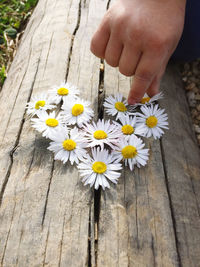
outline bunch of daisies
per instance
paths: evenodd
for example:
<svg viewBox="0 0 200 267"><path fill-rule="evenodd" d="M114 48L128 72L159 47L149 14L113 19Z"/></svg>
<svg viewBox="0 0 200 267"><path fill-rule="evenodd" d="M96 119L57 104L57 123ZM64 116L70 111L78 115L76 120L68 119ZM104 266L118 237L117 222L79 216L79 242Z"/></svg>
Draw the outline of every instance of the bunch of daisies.
<svg viewBox="0 0 200 267"><path fill-rule="evenodd" d="M42 134L42 136L47 138L51 141L48 149L54 153L55 160L60 160L64 164L68 162L72 165L76 164L77 167L85 185L89 184L89 186L98 189L100 185L103 189L110 188L109 182L117 183L120 176L123 165L128 166L132 172L135 167L139 167L147 165L149 149L145 147L142 137L148 138L152 136L156 139L160 138L164 133L163 129L168 129L167 114L154 102L162 97L162 92L151 98L146 94L141 102L133 106L129 106L125 98L119 93L114 96L108 96L105 100L104 104L105 112L109 115L113 117L113 120L104 120L92 121L94 114L90 102L79 97L79 91L76 86L63 82L60 86L56 86L46 94L41 94L32 98L27 105L27 114L30 115L32 127Z"/></svg>

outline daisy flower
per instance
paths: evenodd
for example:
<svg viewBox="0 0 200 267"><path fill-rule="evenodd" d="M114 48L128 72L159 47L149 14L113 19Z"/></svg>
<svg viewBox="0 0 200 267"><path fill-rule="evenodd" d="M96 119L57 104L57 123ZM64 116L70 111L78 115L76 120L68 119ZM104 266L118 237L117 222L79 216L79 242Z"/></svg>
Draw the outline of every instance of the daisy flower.
<svg viewBox="0 0 200 267"><path fill-rule="evenodd" d="M76 124L80 127L82 127L83 124L88 122L93 117L94 113L94 111L88 106L90 106L90 102L79 98L77 99L72 99L69 102L64 99L64 102L62 106L63 111L61 113L63 117L63 118L67 124L72 125Z"/></svg>
<svg viewBox="0 0 200 267"><path fill-rule="evenodd" d="M85 185L89 184L91 188L94 184L95 189L97 190L101 185L103 189L107 188L105 187L110 188L108 181L110 181L116 184L120 175L121 175L119 171L122 169L122 165L114 160L111 154L106 150L100 150L100 148L93 148L92 151L92 157L88 156L87 160L78 164L77 168L79 169L80 175L83 179L84 185Z"/></svg>
<svg viewBox="0 0 200 267"><path fill-rule="evenodd" d="M49 150L54 152L55 156L55 160L61 160L64 164L69 160L72 166L74 163L78 164L80 159L82 161L86 153L85 149L86 145L83 140L83 136L81 132L76 127L70 130L70 133L66 127L64 127L55 133L51 135L51 140L54 142L51 142L49 147L48 148Z"/></svg>
<svg viewBox="0 0 200 267"><path fill-rule="evenodd" d="M158 100L163 98L163 94L164 93L160 92L159 93L153 96L154 97L149 97L148 94L145 93L143 97L140 102L141 103L137 103L133 105L131 105L129 106L129 110L131 111L137 107L137 106L148 105L149 105L153 103Z"/></svg>
<svg viewBox="0 0 200 267"><path fill-rule="evenodd" d="M58 104L62 101L60 100L69 100L71 98L75 98L79 95L79 91L76 86L69 84L71 83L62 82L59 86L55 86L53 89L48 92L49 93L53 103Z"/></svg>
<svg viewBox="0 0 200 267"><path fill-rule="evenodd" d="M28 102L26 107L27 109L27 114L32 116L40 114L41 111L52 110L50 109L56 108L56 105L52 104L51 100L50 99L46 94L42 93L38 95L32 97L31 101L29 103Z"/></svg>
<svg viewBox="0 0 200 267"><path fill-rule="evenodd" d="M105 110L108 115L115 116L116 114L116 120L117 120L123 116L129 114L128 109L128 104L126 100L123 100L123 96L120 92L113 97L114 96L108 96L105 100L104 104Z"/></svg>
<svg viewBox="0 0 200 267"><path fill-rule="evenodd" d="M144 131L143 136L148 137L148 138L152 136L154 137L154 139L160 138L164 133L165 132L161 129L169 129L167 120L168 118L167 114L164 113L165 110L159 108L158 103L157 105L145 106L141 106L142 115L141 113L138 113L138 125L144 127Z"/></svg>
<svg viewBox="0 0 200 267"><path fill-rule="evenodd" d="M123 135L126 139L130 137L132 135L142 135L144 131L142 124L141 126L138 126L137 123L137 117L135 116L129 116L127 115L120 118L119 119L120 123L115 122L115 123L119 128Z"/></svg>
<svg viewBox="0 0 200 267"><path fill-rule="evenodd" d="M118 162L122 160L124 160L125 164L126 167L128 164L131 171L133 170L135 165L138 167L147 165L146 164L148 159L148 153L149 149L144 149L145 144L143 142L141 139L134 135L131 135L129 139L121 139L120 143L118 144L118 148L117 150L113 152L113 156Z"/></svg>
<svg viewBox="0 0 200 267"><path fill-rule="evenodd" d="M63 127L63 123L59 114L56 118L55 111L54 111L49 114L45 111L41 111L41 112L42 113L38 114L38 118L33 118L31 119L32 125L32 127L36 129L37 131L42 133L42 137L43 136L47 138L51 138L52 135L55 135L60 128Z"/></svg>
<svg viewBox="0 0 200 267"><path fill-rule="evenodd" d="M105 121L100 119L96 122L98 123L92 122L92 124L86 124L85 128L84 126L85 135L85 139L86 137L88 143L88 147L93 147L99 145L101 148L102 149L104 148L104 144L106 144L112 148L114 149L115 148L119 138L122 137L122 133L120 132L118 127L114 124L112 124L111 125L110 120Z"/></svg>

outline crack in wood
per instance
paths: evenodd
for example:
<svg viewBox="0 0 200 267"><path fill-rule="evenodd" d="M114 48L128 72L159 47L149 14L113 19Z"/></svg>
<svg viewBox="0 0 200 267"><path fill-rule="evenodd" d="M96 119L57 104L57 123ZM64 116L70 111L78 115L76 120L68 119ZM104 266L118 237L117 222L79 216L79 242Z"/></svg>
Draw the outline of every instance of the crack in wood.
<svg viewBox="0 0 200 267"><path fill-rule="evenodd" d="M189 178L191 183L191 187L193 192L196 204L198 216L200 217L200 209L198 201L197 192L196 194L195 187L193 181L192 174L190 168L190 164L188 163L188 159L189 158L185 157L185 160L187 168ZM183 150L184 148L184 154L187 155L187 153L183 139L183 136L181 139Z"/></svg>
<svg viewBox="0 0 200 267"><path fill-rule="evenodd" d="M137 211L138 213L137 208L138 210L137 197L137 192L138 192L137 188L137 184L136 179L134 179L135 181L135 193L136 191L135 196L135 216L136 230L136 237L137 241L136 239L137 247L138 251L140 248L138 234L138 216Z"/></svg>
<svg viewBox="0 0 200 267"><path fill-rule="evenodd" d="M87 266L90 267L92 266L91 261L91 242L92 238L91 229L91 207L90 205L89 211L89 215L88 230L88 255Z"/></svg>
<svg viewBox="0 0 200 267"><path fill-rule="evenodd" d="M94 230L95 238L94 242L95 254L95 266L97 266L98 252L98 240L99 222L100 211L101 197L101 190L100 186L98 190L95 190L94 188ZM100 62L99 75L98 98L98 118L96 119L103 119L104 113L104 109L103 102L105 97L104 82L104 62L101 58Z"/></svg>
<svg viewBox="0 0 200 267"><path fill-rule="evenodd" d="M99 190L94 190L94 230L95 238L94 242L95 256L95 266L97 267L98 255L98 240L99 224L99 220L101 205L101 188L97 189ZM99 77L98 96L98 118L96 119L103 119L104 115L104 108L103 103L105 98L104 79L104 71L105 67L104 60L102 59L100 60ZM106 7L106 11L107 9L108 11L111 0L108 0Z"/></svg>
<svg viewBox="0 0 200 267"><path fill-rule="evenodd" d="M1 266L3 266L3 262L4 260L7 247L8 241L10 234L11 228L13 221L15 211L16 205L16 200L15 202L12 214L10 226L8 232L6 239L6 240L2 256L1 262Z"/></svg>
<svg viewBox="0 0 200 267"><path fill-rule="evenodd" d="M45 201L44 209L42 219L42 226L43 228L44 221L45 219L47 206L49 194L51 184L53 176L54 166L54 162L55 162L53 159L52 166L50 176L48 187Z"/></svg>
<svg viewBox="0 0 200 267"><path fill-rule="evenodd" d="M162 142L162 139L160 139L160 148L162 159L164 175L166 187L169 201L169 203L171 214L173 229L174 233L175 243L177 255L178 265L181 267L182 267L182 263L180 254L178 244L178 239L176 227L176 223L175 214L174 210L170 193L169 184L168 180L167 171L165 163L165 157L164 150Z"/></svg>
<svg viewBox="0 0 200 267"><path fill-rule="evenodd" d="M101 188L100 188L97 190L94 189L94 240L95 256L95 266L97 266L98 252L98 239L99 223L100 207L101 192Z"/></svg>
<svg viewBox="0 0 200 267"><path fill-rule="evenodd" d="M46 264L45 262L46 258L46 253L49 236L50 228L51 219L49 222L48 228L47 235L45 243L44 257L43 262L43 266L47 265Z"/></svg>
<svg viewBox="0 0 200 267"><path fill-rule="evenodd" d="M103 104L105 96L104 83L104 62L101 58L100 65L99 78L98 95L98 119L103 119L104 113L104 108Z"/></svg>
<svg viewBox="0 0 200 267"><path fill-rule="evenodd" d="M10 164L3 183L0 193L0 208L2 204L2 201L6 186L8 182L10 175L13 163L13 161L14 153L17 148L18 147L20 138L24 124L25 120L26 112L26 108L23 115L23 118L20 124L19 131L17 135L17 139L16 140L13 148L10 152L9 154L10 160ZM40 59L38 59L37 65L33 81L31 87L28 97L27 102L29 102L32 94L33 89L35 82L39 67Z"/></svg>
<svg viewBox="0 0 200 267"><path fill-rule="evenodd" d="M29 174L30 174L32 165L34 160L35 152L35 145L32 153L31 155L31 159L30 162L26 175L24 177L25 182L28 178Z"/></svg>
<svg viewBox="0 0 200 267"><path fill-rule="evenodd" d="M80 26L81 16L81 10L82 4L82 0L80 0L78 10L78 14L77 23L75 28L72 34L70 47L68 57L67 63L67 67L66 71L65 80L67 81L68 76L69 72L70 65L71 61L71 57L73 48L74 40L76 34Z"/></svg>
<svg viewBox="0 0 200 267"><path fill-rule="evenodd" d="M51 37L48 49L46 58L45 63L43 74L43 78L46 70L46 69L49 56L50 50L51 50L52 42L54 34L54 31L51 35Z"/></svg>
<svg viewBox="0 0 200 267"><path fill-rule="evenodd" d="M108 10L110 6L111 0L108 0L106 8Z"/></svg>
<svg viewBox="0 0 200 267"><path fill-rule="evenodd" d="M20 235L19 245L18 246L17 253L16 266L18 265L19 257L20 246L21 244L24 233L24 229L22 228Z"/></svg>
<svg viewBox="0 0 200 267"><path fill-rule="evenodd" d="M65 210L64 217L62 227L62 234L60 242L60 248L59 257L58 266L60 267L61 265L62 250L63 243L64 233L64 228L66 220L66 208ZM71 233L71 225L70 227L70 235ZM73 196L74 198L74 195ZM73 205L72 206L73 208Z"/></svg>
<svg viewBox="0 0 200 267"><path fill-rule="evenodd" d="M197 212L199 217L200 217L200 209L198 201L197 194L195 190L195 187L193 183L193 179L191 175L192 174L189 174L190 179L192 190L194 195L197 208ZM189 173L190 173L190 170L188 164L187 160L186 159L187 168Z"/></svg>
<svg viewBox="0 0 200 267"><path fill-rule="evenodd" d="M153 234L151 237L152 237L151 240L151 245L153 256L153 266L156 266L156 260L155 262L156 254L154 240Z"/></svg>

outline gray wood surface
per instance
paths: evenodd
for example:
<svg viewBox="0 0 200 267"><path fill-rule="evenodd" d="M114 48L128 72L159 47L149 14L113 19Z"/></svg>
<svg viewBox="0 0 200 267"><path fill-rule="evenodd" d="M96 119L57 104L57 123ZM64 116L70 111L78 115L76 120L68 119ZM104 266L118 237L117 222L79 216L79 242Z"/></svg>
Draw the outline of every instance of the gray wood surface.
<svg viewBox="0 0 200 267"><path fill-rule="evenodd" d="M101 192L101 204L99 225L98 256L98 266L195 266L199 266L200 258L200 220L199 205L200 198L199 194L200 178L200 160L199 151L192 127L189 111L180 77L176 66L169 65L161 86L161 90L163 90L165 97L161 102L161 107L165 108L169 116L169 122L170 130L166 132L161 141L152 139L148 140L147 145L150 149L150 155L149 164L144 168L137 170L133 173L127 170L125 170L119 184L108 192ZM104 83L105 93L110 94L117 90L127 95L127 90L130 86L130 81L106 64L105 68Z"/></svg>
<svg viewBox="0 0 200 267"><path fill-rule="evenodd" d="M27 118L25 110L26 103L34 93L47 91L50 87L66 80L80 87L82 97L91 100L97 118L103 116L102 100L104 96L119 91L127 95L132 81L104 63L104 68L100 68L100 60L92 55L89 49L91 36L97 27L110 2L102 0L70 0L40 0L27 27L3 88L0 95L0 265L5 267L16 266L130 266L167 266L200 267L200 157L190 118L188 107L180 78L176 66L170 65L166 73L161 87L165 94L165 99L161 101L161 106L165 108L169 116L170 129L160 141L148 140L147 145L151 150L149 163L146 167L131 173L125 168L117 186L112 185L111 189L94 191L83 186L76 169L53 160L53 155L47 150L48 142L30 128L30 122Z"/></svg>

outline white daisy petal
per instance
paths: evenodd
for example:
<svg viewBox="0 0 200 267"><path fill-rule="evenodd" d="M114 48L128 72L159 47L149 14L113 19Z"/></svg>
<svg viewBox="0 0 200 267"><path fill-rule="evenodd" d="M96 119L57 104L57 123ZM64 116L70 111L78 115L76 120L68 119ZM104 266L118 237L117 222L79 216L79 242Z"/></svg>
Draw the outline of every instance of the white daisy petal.
<svg viewBox="0 0 200 267"><path fill-rule="evenodd" d="M62 101L60 100L66 100L70 101L70 99L75 99L79 95L79 91L76 86L73 85L69 83L63 82L58 86L54 86L52 90L48 91L50 98L52 102L53 103L58 104Z"/></svg>
<svg viewBox="0 0 200 267"><path fill-rule="evenodd" d="M149 105L151 106L143 106L142 105L141 110L143 114L138 114L138 126L143 128L144 129L143 136L148 137L154 136L154 139L159 139L164 133L165 132L161 129L168 129L168 120L167 122L168 117L167 114L162 114L164 113L164 109L160 109L158 105L152 106L154 105Z"/></svg>
<svg viewBox="0 0 200 267"><path fill-rule="evenodd" d="M144 146L143 142L141 139L134 135L131 135L129 139L121 140L121 141L118 145L118 146L117 150L113 152L113 156L116 160L116 162L124 161L126 167L128 165L131 171L134 169L134 165L142 164L140 165L146 165L148 158L148 149L146 149L140 148Z"/></svg>
<svg viewBox="0 0 200 267"><path fill-rule="evenodd" d="M48 148L50 150L54 152L55 156L55 160L61 160L64 164L69 160L72 166L74 163L78 164L80 160L83 160L86 155L86 150L84 149L87 145L84 140L83 133L76 128L71 129L70 131L66 131L66 127L61 127L54 135L53 134L51 139L53 140ZM87 172L88 175L91 172ZM57 138L54 137L57 135ZM83 167L84 169L84 164Z"/></svg>
<svg viewBox="0 0 200 267"><path fill-rule="evenodd" d="M77 124L78 127L82 127L85 123L89 122L94 115L94 111L88 106L90 106L90 102L82 99L76 98L78 99L71 99L71 101L69 101L65 99L63 101L62 110L61 114L66 124L71 125Z"/></svg>
<svg viewBox="0 0 200 267"><path fill-rule="evenodd" d="M107 121L101 120L99 119L96 124L94 121L92 124L86 124L85 128L84 126L85 135L85 139L86 137L88 143L88 147L92 147L97 146L99 145L103 150L105 143L113 149L115 148L117 143L122 136L122 134L118 127L114 124L111 124L109 120Z"/></svg>
<svg viewBox="0 0 200 267"><path fill-rule="evenodd" d="M130 114L128 110L128 104L126 100L124 99L122 94L120 93L119 93L114 96L108 96L105 100L104 104L105 110L107 114L112 116L116 116L116 120L117 120L125 116L126 115Z"/></svg>
<svg viewBox="0 0 200 267"><path fill-rule="evenodd" d="M153 96L154 97L149 97L148 94L145 93L145 94L142 99L140 103L135 103L137 104L131 105L129 106L129 110L131 110L131 111L135 109L136 107L141 106L146 106L150 105L156 101L163 98L163 96L164 96L162 92L159 92L159 93Z"/></svg>
<svg viewBox="0 0 200 267"><path fill-rule="evenodd" d="M79 163L77 167L80 173L80 176L83 177L83 181L85 185L89 184L91 188L93 185L96 190L101 186L104 190L106 188L110 188L108 181L109 180L114 183L117 183L117 181L120 176L121 175L119 171L122 169L122 165L117 162L116 161L110 153L105 149L106 150L100 149L99 147L97 148L93 148L91 152L92 152L92 158L90 157L87 158L87 164L86 161ZM87 174L91 172L89 171L93 171L92 172L91 176Z"/></svg>
<svg viewBox="0 0 200 267"><path fill-rule="evenodd" d="M144 127L142 126L138 126L137 121L137 117L135 116L131 116L125 115L119 119L120 123L115 122L115 123L119 128L119 129L122 133L124 138L128 140L131 135L138 135L142 136L144 131Z"/></svg>
<svg viewBox="0 0 200 267"><path fill-rule="evenodd" d="M37 131L41 132L43 136L47 138L51 138L51 136L55 136L57 131L63 128L62 120L61 119L59 114L56 118L56 116L54 111L49 114L45 111L42 110L40 114L38 114L38 118L35 118L31 119L32 127L36 129Z"/></svg>
<svg viewBox="0 0 200 267"><path fill-rule="evenodd" d="M54 109L55 107L56 109L56 105L52 104L52 102L49 97L44 93L42 93L32 97L31 101L29 103L28 102L26 107L27 109L27 114L31 116L33 116L41 114L41 111L45 111Z"/></svg>

